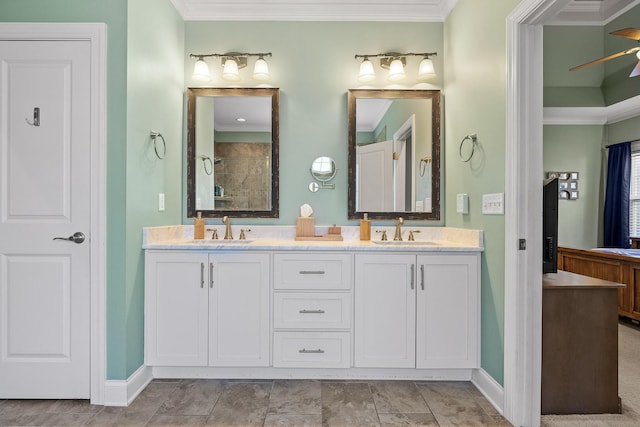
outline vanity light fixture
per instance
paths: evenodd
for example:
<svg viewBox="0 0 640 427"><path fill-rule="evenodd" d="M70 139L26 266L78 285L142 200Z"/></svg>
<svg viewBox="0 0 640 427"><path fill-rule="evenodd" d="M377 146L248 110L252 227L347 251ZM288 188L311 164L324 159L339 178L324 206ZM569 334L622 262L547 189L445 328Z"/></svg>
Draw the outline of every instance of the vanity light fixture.
<svg viewBox="0 0 640 427"><path fill-rule="evenodd" d="M433 64L430 58L432 56L436 56L437 52L414 53L410 52L409 53L387 52L389 53L369 54L356 54L355 59L363 58L363 62L361 63L358 78L358 82L363 83L367 83L375 80L375 73L373 65L369 58L380 58L380 64L381 68L390 70L387 78L389 81L396 82L406 78L404 67L406 66L406 58L410 56L422 56L423 58L419 65L418 76L418 80L425 81L436 77Z"/></svg>
<svg viewBox="0 0 640 427"><path fill-rule="evenodd" d="M203 58L212 57L220 57L223 69L222 74L222 78L227 81L236 82L240 80L239 70L247 66L249 57L258 57L254 66L253 77L255 80L264 81L269 80L270 76L269 72L268 65L264 58L272 56L271 52L263 53L228 52L223 54L216 53L206 54L190 54L190 58L197 58L194 68L192 79L198 81L206 82L211 80L208 64Z"/></svg>

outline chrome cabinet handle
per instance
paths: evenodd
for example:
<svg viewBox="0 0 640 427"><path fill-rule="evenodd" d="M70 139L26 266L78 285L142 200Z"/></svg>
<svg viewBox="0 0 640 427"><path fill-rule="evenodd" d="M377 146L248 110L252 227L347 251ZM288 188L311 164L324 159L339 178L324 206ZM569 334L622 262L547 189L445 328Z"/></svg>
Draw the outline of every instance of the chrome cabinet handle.
<svg viewBox="0 0 640 427"><path fill-rule="evenodd" d="M302 270L304 271L300 271L299 274L304 275L321 275L325 274L325 271L315 270L316 271L306 270Z"/></svg>
<svg viewBox="0 0 640 427"><path fill-rule="evenodd" d="M421 290L423 290L423 292L425 288L424 283L424 265L422 265L420 266L421 274Z"/></svg>
<svg viewBox="0 0 640 427"><path fill-rule="evenodd" d="M411 267L411 281L410 283L412 291L414 288L414 273L415 265L412 264Z"/></svg>
<svg viewBox="0 0 640 427"><path fill-rule="evenodd" d="M72 235L73 236L65 237L54 237L53 240L60 240L71 241L77 244L83 243L85 240L85 235L81 232L77 232Z"/></svg>
<svg viewBox="0 0 640 427"><path fill-rule="evenodd" d="M315 310L310 310L302 309L304 310L299 310L299 313L304 314L324 314L325 312L325 311L321 309Z"/></svg>
<svg viewBox="0 0 640 427"><path fill-rule="evenodd" d="M209 263L209 272L210 288L213 288L214 281L213 279L213 275L214 267L213 263Z"/></svg>
<svg viewBox="0 0 640 427"><path fill-rule="evenodd" d="M313 350L308 350L304 348L300 350L299 349L299 353L312 354L321 354L325 353L325 351L321 349Z"/></svg>
<svg viewBox="0 0 640 427"><path fill-rule="evenodd" d="M201 288L204 288L204 264L205 263L201 262Z"/></svg>

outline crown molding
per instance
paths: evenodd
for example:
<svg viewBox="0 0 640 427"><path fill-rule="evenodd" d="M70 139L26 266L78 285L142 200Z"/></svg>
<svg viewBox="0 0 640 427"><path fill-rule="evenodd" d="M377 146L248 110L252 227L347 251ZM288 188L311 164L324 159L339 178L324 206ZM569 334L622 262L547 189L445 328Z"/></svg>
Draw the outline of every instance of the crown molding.
<svg viewBox="0 0 640 427"><path fill-rule="evenodd" d="M640 0L572 0L553 18L544 25L562 25L585 26L604 26L613 20L637 5L640 4Z"/></svg>
<svg viewBox="0 0 640 427"><path fill-rule="evenodd" d="M545 107L543 111L543 125L602 125L615 123L635 117L640 116L640 95L628 99L606 107Z"/></svg>
<svg viewBox="0 0 640 427"><path fill-rule="evenodd" d="M456 4L458 0L352 0L347 1L333 0L272 0L268 2L255 0L170 0L185 21L358 21L443 22Z"/></svg>

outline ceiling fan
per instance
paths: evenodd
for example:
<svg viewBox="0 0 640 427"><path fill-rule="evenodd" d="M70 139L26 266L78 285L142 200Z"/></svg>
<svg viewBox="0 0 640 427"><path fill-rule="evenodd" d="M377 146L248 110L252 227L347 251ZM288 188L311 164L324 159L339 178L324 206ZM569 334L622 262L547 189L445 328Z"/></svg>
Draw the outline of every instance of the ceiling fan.
<svg viewBox="0 0 640 427"><path fill-rule="evenodd" d="M632 48L598 59L594 60L578 66L571 68L570 71L578 70L589 66L607 61L616 58L629 54L635 53L639 60L640 58L640 46ZM632 28L626 28L618 30L609 33L613 35L625 37L633 40L640 41L640 29ZM629 76L630 77L634 77L640 75L640 62L639 61Z"/></svg>

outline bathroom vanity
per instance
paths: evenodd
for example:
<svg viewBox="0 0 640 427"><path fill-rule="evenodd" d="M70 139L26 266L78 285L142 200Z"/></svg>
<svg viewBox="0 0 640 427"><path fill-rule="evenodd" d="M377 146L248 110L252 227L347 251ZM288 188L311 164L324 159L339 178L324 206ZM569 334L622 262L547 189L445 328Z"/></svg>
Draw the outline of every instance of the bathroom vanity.
<svg viewBox="0 0 640 427"><path fill-rule="evenodd" d="M192 226L151 227L144 230L145 268L145 363L157 378L336 378L469 379L480 360L480 256L483 249L482 231L432 227L411 227L420 230L416 241L386 242L359 241L357 227L342 227L343 241L315 242L295 241L293 227L254 226L245 241L192 240Z"/></svg>

